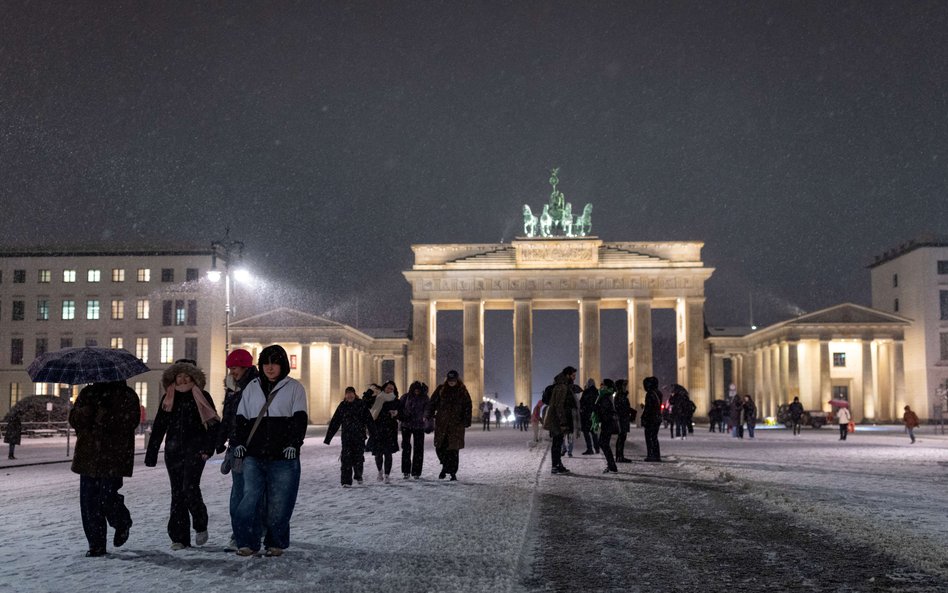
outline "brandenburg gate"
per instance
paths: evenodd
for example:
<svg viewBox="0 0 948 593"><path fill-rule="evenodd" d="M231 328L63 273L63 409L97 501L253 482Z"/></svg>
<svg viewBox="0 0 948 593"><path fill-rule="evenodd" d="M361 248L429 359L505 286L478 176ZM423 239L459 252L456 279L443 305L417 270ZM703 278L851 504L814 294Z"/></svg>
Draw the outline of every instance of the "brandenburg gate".
<svg viewBox="0 0 948 593"><path fill-rule="evenodd" d="M619 309L627 311L628 375L632 402L642 401L641 380L652 373L652 308L670 308L676 310L678 383L688 388L700 416L706 413L709 402L704 344L704 284L714 271L701 263L702 242L605 242L593 236L548 236L545 228L542 236L518 238L509 244L413 244L414 265L403 274L412 287L412 332L408 360L408 380L423 380L433 387L442 379L436 376L437 312L457 309L463 312L463 378L477 406L483 396L484 362L484 314L486 310L513 310L515 402L531 402L533 310L578 310L579 357L577 382L601 381L600 312L604 309ZM674 382L672 377L659 377L662 384Z"/></svg>

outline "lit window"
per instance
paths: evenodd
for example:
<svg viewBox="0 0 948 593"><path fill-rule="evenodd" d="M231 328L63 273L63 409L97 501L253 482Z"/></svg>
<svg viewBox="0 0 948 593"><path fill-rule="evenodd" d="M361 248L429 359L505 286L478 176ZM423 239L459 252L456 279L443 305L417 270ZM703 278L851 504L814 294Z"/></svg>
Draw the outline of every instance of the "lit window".
<svg viewBox="0 0 948 593"><path fill-rule="evenodd" d="M142 320L149 319L149 301L146 299L138 299L136 305L136 319Z"/></svg>
<svg viewBox="0 0 948 593"><path fill-rule="evenodd" d="M87 271L87 281L91 283L97 283L101 281L101 271L97 269L91 269Z"/></svg>
<svg viewBox="0 0 948 593"><path fill-rule="evenodd" d="M185 325L186 319L186 313L185 304L183 300L175 300L175 319L174 324L180 326Z"/></svg>
<svg viewBox="0 0 948 593"><path fill-rule="evenodd" d="M160 358L159 362L168 364L173 363L174 359L173 349L174 350L174 337L162 337L160 341Z"/></svg>
<svg viewBox="0 0 948 593"><path fill-rule="evenodd" d="M143 381L136 381L134 389L139 397L140 402L141 406L143 406L147 409L148 390L148 386L147 382Z"/></svg>
<svg viewBox="0 0 948 593"><path fill-rule="evenodd" d="M833 358L833 367L846 367L846 354L842 352L836 352L832 354Z"/></svg>
<svg viewBox="0 0 948 593"><path fill-rule="evenodd" d="M111 300L111 319L116 320L120 320L124 319L124 300Z"/></svg>
<svg viewBox="0 0 948 593"><path fill-rule="evenodd" d="M100 307L99 300L87 300L87 307L86 320L98 320L100 317Z"/></svg>
<svg viewBox="0 0 948 593"><path fill-rule="evenodd" d="M75 319L75 300L64 300L62 304L62 320L70 320Z"/></svg>
<svg viewBox="0 0 948 593"><path fill-rule="evenodd" d="M125 278L125 269L114 268L116 269L112 269L111 276L112 282L124 282Z"/></svg>
<svg viewBox="0 0 948 593"><path fill-rule="evenodd" d="M10 391L9 404L11 409L18 403L21 397L21 387L20 383L16 382L12 382L10 385Z"/></svg>
<svg viewBox="0 0 948 593"><path fill-rule="evenodd" d="M26 283L26 270L14 270L13 277L13 283Z"/></svg>
<svg viewBox="0 0 948 593"><path fill-rule="evenodd" d="M41 299L37 301L37 320L49 320L49 300Z"/></svg>
<svg viewBox="0 0 948 593"><path fill-rule="evenodd" d="M50 283L51 279L51 271L47 269L45 270L38 270L38 283Z"/></svg>
<svg viewBox="0 0 948 593"><path fill-rule="evenodd" d="M49 389L49 385L45 383L34 383L34 395L45 395L49 394L50 390Z"/></svg>
<svg viewBox="0 0 948 593"><path fill-rule="evenodd" d="M63 283L72 283L76 282L76 270L63 270Z"/></svg>
<svg viewBox="0 0 948 593"><path fill-rule="evenodd" d="M139 268L137 271L137 282L150 282L150 269L146 268Z"/></svg>
<svg viewBox="0 0 948 593"><path fill-rule="evenodd" d="M142 360L142 362L147 363L148 359L148 338L140 337L136 339L136 349L135 353L136 357Z"/></svg>
<svg viewBox="0 0 948 593"><path fill-rule="evenodd" d="M25 301L16 300L12 302L12 321L20 321L24 320L25 316Z"/></svg>
<svg viewBox="0 0 948 593"><path fill-rule="evenodd" d="M124 342L122 337L112 337L110 340L110 348L115 349L120 349L124 348Z"/></svg>

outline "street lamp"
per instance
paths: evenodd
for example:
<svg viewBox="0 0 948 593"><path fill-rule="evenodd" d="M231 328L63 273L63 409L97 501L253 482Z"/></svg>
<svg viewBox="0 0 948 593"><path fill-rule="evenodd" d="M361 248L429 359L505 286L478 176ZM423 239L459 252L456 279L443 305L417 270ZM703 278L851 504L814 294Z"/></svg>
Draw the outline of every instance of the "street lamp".
<svg viewBox="0 0 948 593"><path fill-rule="evenodd" d="M244 246L243 242L229 238L229 228L225 228L225 239L213 241L211 245L213 251L212 256L212 268L207 273L208 279L213 282L220 281L222 274L217 268L217 260L221 259L224 263L224 270L223 274L225 290L225 355L230 352L229 326L231 312L231 262L240 263ZM247 273L243 270L234 270L235 277L241 277Z"/></svg>

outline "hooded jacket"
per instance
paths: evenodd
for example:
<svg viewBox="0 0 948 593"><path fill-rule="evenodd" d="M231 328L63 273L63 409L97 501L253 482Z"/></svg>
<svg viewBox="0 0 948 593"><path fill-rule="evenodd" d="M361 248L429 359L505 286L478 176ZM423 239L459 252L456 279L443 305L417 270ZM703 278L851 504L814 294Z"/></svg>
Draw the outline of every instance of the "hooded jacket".
<svg viewBox="0 0 948 593"><path fill-rule="evenodd" d="M573 398L571 384L568 378L565 374L561 373L555 377L548 408L544 417L543 427L553 435L565 434L570 431L571 419L567 414L571 414L567 406L567 398Z"/></svg>
<svg viewBox="0 0 948 593"><path fill-rule="evenodd" d="M648 428L655 428L661 425L662 421L661 414L661 407L662 397L659 389L658 380L654 377L648 377L643 380L643 385L646 391L645 401L642 416L642 426Z"/></svg>
<svg viewBox="0 0 948 593"><path fill-rule="evenodd" d="M425 415L429 400L427 385L418 381L414 381L411 385L406 393L401 396L401 405L398 418L401 423L401 428L405 430L422 430L426 429ZM414 392L419 388L419 393Z"/></svg>
<svg viewBox="0 0 948 593"><path fill-rule="evenodd" d="M306 391L302 384L289 376L290 367L287 353L280 345L271 345L260 352L258 368L258 376L249 382L243 391L236 413L236 430L230 445L245 447L247 456L270 460L285 460L284 448L295 447L298 457L306 432L308 420ZM280 364L280 374L271 382L263 372L264 361ZM273 399L251 440L249 438L251 429L270 395Z"/></svg>

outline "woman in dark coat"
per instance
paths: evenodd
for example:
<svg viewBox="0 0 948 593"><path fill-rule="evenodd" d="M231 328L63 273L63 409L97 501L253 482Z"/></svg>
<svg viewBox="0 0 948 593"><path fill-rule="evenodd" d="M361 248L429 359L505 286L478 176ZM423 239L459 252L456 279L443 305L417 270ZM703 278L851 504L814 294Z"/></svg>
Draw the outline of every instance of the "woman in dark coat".
<svg viewBox="0 0 948 593"><path fill-rule="evenodd" d="M730 404L730 420L732 428L732 437L743 438L743 398L739 395L735 395Z"/></svg>
<svg viewBox="0 0 948 593"><path fill-rule="evenodd" d="M8 416L6 425L4 430L3 441L9 445L8 459L15 460L15 446L20 444L21 440L22 427L20 418L20 414L18 410L12 410Z"/></svg>
<svg viewBox="0 0 948 593"><path fill-rule="evenodd" d="M615 392L615 383L609 379L604 379L595 404L595 411L599 426L599 447L607 461L607 466L603 473L614 473L618 471L611 447L611 437L619 432L619 424L613 399Z"/></svg>
<svg viewBox="0 0 948 593"><path fill-rule="evenodd" d="M435 389L430 401L427 417L435 421L434 443L442 469L438 479L443 479L449 474L454 482L459 466L459 450L464 448L465 429L471 425L472 417L472 402L469 392L459 378L457 371L447 372L446 381Z"/></svg>
<svg viewBox="0 0 948 593"><path fill-rule="evenodd" d="M393 461L392 455L399 450L398 441L398 423L397 418L400 407L397 388L393 381L388 381L383 385L381 390L369 406L370 412L374 422L374 434L371 440L372 445L371 449L375 459L378 472L378 481L389 482Z"/></svg>
<svg viewBox="0 0 948 593"><path fill-rule="evenodd" d="M398 417L401 425L402 441L402 456L401 467L404 479L412 478L419 479L422 472L424 456L424 437L427 424L425 416L430 399L428 395L428 386L420 381L415 381L401 398L401 405Z"/></svg>
<svg viewBox="0 0 948 593"><path fill-rule="evenodd" d="M344 488L352 487L353 479L361 484L363 480L363 474L365 443L367 431L374 431L374 422L368 409L363 401L358 398L354 387L346 387L344 399L337 407L330 421L324 441L328 446L337 431L341 428L342 432L342 449L340 457L341 467L341 483Z"/></svg>
<svg viewBox="0 0 948 593"><path fill-rule="evenodd" d="M757 407L750 394L744 396L744 401L742 405L744 420L746 424L749 438L753 439L757 418Z"/></svg>
<svg viewBox="0 0 948 593"><path fill-rule="evenodd" d="M627 437L633 416L633 411L629 400L626 380L615 380L616 392L614 399L614 404L618 425L618 432L616 444L616 451L615 462L629 463L632 461L624 456L624 450Z"/></svg>
<svg viewBox="0 0 948 593"><path fill-rule="evenodd" d="M644 461L651 462L661 462L660 444L658 438L658 432L662 422L661 403L662 399L658 379L653 376L643 378L643 386L646 392L642 414L642 423L646 443L647 455Z"/></svg>
<svg viewBox="0 0 948 593"><path fill-rule="evenodd" d="M599 454L599 444L597 435L591 435L591 418L599 393L594 380L589 378L580 398L580 426L586 445L586 449L582 454L584 455Z"/></svg>
<svg viewBox="0 0 948 593"><path fill-rule="evenodd" d="M196 545L203 545L208 539L208 515L201 491L200 482L207 459L214 454L220 421L209 393L203 390L206 383L205 374L190 361L178 361L163 372L162 383L165 392L160 401L145 456L145 466L156 467L159 449L164 440L164 457L171 488L171 507L167 530L172 543L172 551L190 547L190 528L193 522Z"/></svg>
<svg viewBox="0 0 948 593"><path fill-rule="evenodd" d="M140 421L140 407L138 395L123 381L92 384L82 389L69 413L69 424L75 429L77 438L71 469L80 476L80 507L83 527L89 546L86 557L104 556L106 552L107 524L115 529L113 545L120 548L127 540L132 522L130 513L124 502L124 498L118 491L123 487L123 477L132 477L135 451L135 431Z"/></svg>

